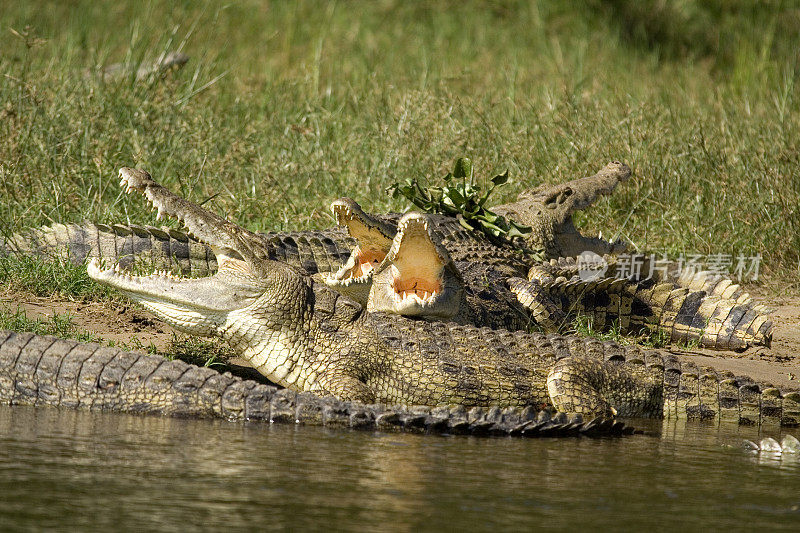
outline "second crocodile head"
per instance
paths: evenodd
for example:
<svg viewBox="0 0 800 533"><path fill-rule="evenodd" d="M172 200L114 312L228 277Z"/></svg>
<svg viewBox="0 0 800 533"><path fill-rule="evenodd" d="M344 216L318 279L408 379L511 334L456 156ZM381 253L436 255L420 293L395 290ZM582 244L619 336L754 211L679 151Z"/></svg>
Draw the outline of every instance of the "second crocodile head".
<svg viewBox="0 0 800 533"><path fill-rule="evenodd" d="M363 211L358 203L348 198L340 198L330 205L339 226L345 226L350 236L358 242L348 259L338 271L324 275L323 280L326 285L362 304L366 303L371 287L374 269L384 261L396 232L396 227Z"/></svg>

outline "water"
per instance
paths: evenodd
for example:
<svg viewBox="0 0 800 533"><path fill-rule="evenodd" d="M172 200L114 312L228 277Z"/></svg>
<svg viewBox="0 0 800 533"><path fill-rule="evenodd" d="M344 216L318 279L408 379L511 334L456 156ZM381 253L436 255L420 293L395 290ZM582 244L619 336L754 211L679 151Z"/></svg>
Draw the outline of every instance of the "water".
<svg viewBox="0 0 800 533"><path fill-rule="evenodd" d="M800 531L800 457L751 454L737 447L743 438L759 439L756 429L656 422L649 427L650 434L618 439L536 439L485 438L369 433L319 428L177 419L25 407L0 407L0 531L47 529L134 530L180 531L262 529L388 531L447 530L600 530L617 529L654 531L680 529ZM760 436L778 436L776 428Z"/></svg>

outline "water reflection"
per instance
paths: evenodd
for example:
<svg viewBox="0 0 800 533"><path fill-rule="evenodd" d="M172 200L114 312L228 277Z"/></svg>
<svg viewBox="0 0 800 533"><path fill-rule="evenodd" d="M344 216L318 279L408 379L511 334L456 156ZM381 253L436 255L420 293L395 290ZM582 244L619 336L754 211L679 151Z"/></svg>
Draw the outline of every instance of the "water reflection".
<svg viewBox="0 0 800 533"><path fill-rule="evenodd" d="M3 408L0 416L0 530L57 527L158 529L162 531L197 529L319 529L331 527L375 531L516 529L580 527L584 529L697 527L713 522L715 529L758 523L761 528L793 530L800 521L800 458L743 451L741 439L782 438L782 431L680 422L637 422L648 434L622 439L489 439L353 432L312 428L188 420L28 408Z"/></svg>

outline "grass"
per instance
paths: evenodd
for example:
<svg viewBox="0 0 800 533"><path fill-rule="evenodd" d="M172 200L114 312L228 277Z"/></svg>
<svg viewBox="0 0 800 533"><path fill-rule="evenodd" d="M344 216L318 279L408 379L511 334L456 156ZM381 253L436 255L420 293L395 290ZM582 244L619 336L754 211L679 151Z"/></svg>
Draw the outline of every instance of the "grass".
<svg viewBox="0 0 800 533"><path fill-rule="evenodd" d="M174 3L157 1L118 3L112 9L90 1L17 3L0 13L4 44L0 57L0 195L0 229L79 220L153 222L141 199L121 194L115 176L120 165L141 165L180 193L256 230L330 226L327 204L337 196L351 195L375 211L407 207L384 193L385 186L410 177L442 175L460 155L468 155L483 176L509 169L513 181L497 200L509 199L521 189L590 174L614 158L633 166L634 180L580 219L583 226L631 239L639 248L669 253L763 254L762 275L796 289L800 273L800 146L795 134L800 123L797 93L800 11L788 3L717 2L593 1L581 5L503 1L426 3L385 1L367 4L302 2ZM133 71L163 51L180 49L192 57L178 75L135 83ZM114 62L127 62L129 74L108 82L82 73L86 68Z"/></svg>
<svg viewBox="0 0 800 533"><path fill-rule="evenodd" d="M101 335L80 329L74 322L70 314L56 314L46 317L29 318L21 307L12 312L0 308L0 330L5 329L22 332L30 332L40 335L49 335L76 340L82 342L92 342L129 351L136 351L161 355L170 360L179 359L196 365L213 367L223 372L231 369L227 361L235 355L231 349L218 343L194 337L180 336L173 333L173 337L164 350L158 350L153 344L145 345L136 337L131 337L131 341L122 343L102 339Z"/></svg>
<svg viewBox="0 0 800 533"><path fill-rule="evenodd" d="M100 337L89 332L81 331L73 324L71 316L67 314L55 314L49 317L30 319L22 309L18 308L15 312L10 312L0 309L0 329L4 329L23 332L30 332L40 335L52 335L63 338L69 338L84 342L103 342Z"/></svg>
<svg viewBox="0 0 800 533"><path fill-rule="evenodd" d="M75 265L68 261L63 259L44 260L34 256L0 256L0 286L8 290L25 292L38 296L54 296L78 301L101 300L118 300L120 297L108 288L93 282L88 276L85 265Z"/></svg>
<svg viewBox="0 0 800 533"><path fill-rule="evenodd" d="M671 342L670 332L662 330L643 332L639 335L625 334L617 321L607 329L598 329L594 327L591 317L584 315L576 315L569 324L565 325L565 333L577 335L583 337L591 337L606 341L613 341L621 345L635 345L653 349L663 348L669 346L682 348L690 350L699 347L699 340L675 343Z"/></svg>

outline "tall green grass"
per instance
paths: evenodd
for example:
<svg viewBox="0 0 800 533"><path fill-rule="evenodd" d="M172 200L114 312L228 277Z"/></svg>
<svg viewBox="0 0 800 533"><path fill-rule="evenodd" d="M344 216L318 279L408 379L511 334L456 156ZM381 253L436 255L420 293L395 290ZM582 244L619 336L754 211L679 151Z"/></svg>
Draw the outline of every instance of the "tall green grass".
<svg viewBox="0 0 800 533"><path fill-rule="evenodd" d="M679 253L763 254L762 274L779 283L797 287L800 264L800 112L797 89L800 10L791 2L652 1L528 2L497 1L429 2L161 2L20 2L0 10L0 139L0 229L6 232L22 226L78 220L153 222L141 199L120 194L115 170L122 165L140 165L179 193L207 205L254 230L319 227L331 224L326 205L334 198L349 194L374 211L407 207L383 193L386 186L411 176L442 175L458 156L469 155L479 176L509 170L513 181L498 202L525 188L591 174L611 159L622 159L634 168L634 180L580 219L585 227L628 238L642 249ZM182 72L136 83L134 70L167 50L181 50L193 58ZM125 61L128 74L110 82L83 72L86 68Z"/></svg>

